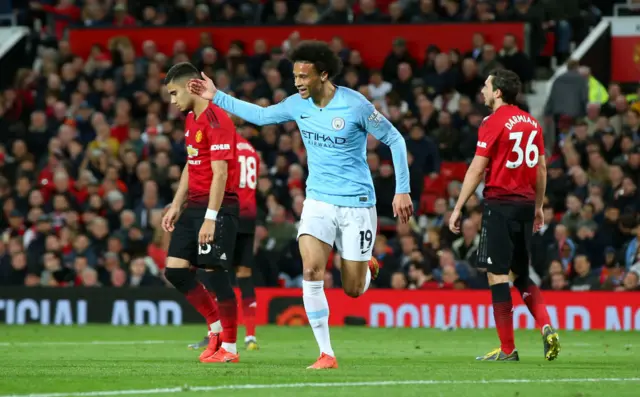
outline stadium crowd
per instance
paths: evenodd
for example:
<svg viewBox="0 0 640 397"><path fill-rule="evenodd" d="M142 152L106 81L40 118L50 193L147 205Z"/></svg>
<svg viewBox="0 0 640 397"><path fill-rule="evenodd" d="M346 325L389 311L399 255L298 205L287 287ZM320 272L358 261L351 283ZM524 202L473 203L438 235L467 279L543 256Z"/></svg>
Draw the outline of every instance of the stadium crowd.
<svg viewBox="0 0 640 397"><path fill-rule="evenodd" d="M183 114L168 104L169 98L162 85L163 75L175 62L190 61L214 79L221 90L266 106L295 93L287 53L300 39L294 32L281 47L269 48L259 38L253 43L234 42L230 48L216 48L205 33L198 51L189 54L178 39L171 54L160 54L151 36L141 48L134 48L127 37L118 37L106 48L96 46L87 60L73 54L63 32L69 24L100 25L229 24L258 23L283 24L526 20L543 30L556 27L558 56L567 56L571 34L587 23L569 6L580 2L477 1L467 8L457 0L360 1L352 8L344 1L255 1L167 2L84 1L81 7L70 0L60 0L56 6L33 1L21 8L20 19L28 22L44 13L55 13L53 41L42 35L44 47L32 67L18 70L12 87L0 92L0 285L55 286L165 286L162 274L169 237L159 226L165 204L170 203L187 156L184 145ZM330 43L346 64L336 83L362 92L406 136L416 216L409 225L396 224L390 209L395 185L390 150L370 136L367 157L375 184L380 228L373 252L382 266L377 288L486 288L486 276L474 267L482 216L481 189L468 201L460 237L448 231L448 217L459 193L466 164L474 155L479 125L488 112L478 94L488 73L497 66L514 70L526 84L533 79L532 59L519 48L514 36L506 35L501 49L486 44L480 34L473 36L474 50L442 52L435 46L426 47L427 59L420 65L408 52L403 37L393 39L393 49L379 71L366 67L357 48L351 48L337 36ZM586 96L575 111L567 109L562 90L553 94L545 113L557 121L557 149L548 155L549 173L544 229L534 235L532 266L543 287L556 290L638 290L640 275L640 200L637 189L640 179L640 104L635 97L625 97L614 82L597 104ZM259 128L235 118L239 133L254 145L262 157L257 189L260 222L256 230L256 285L300 286L302 266L295 238L304 198L306 163L305 149L295 123ZM340 285L338 254L332 256L324 284L328 288ZM591 83L587 71L575 68L576 95Z"/></svg>

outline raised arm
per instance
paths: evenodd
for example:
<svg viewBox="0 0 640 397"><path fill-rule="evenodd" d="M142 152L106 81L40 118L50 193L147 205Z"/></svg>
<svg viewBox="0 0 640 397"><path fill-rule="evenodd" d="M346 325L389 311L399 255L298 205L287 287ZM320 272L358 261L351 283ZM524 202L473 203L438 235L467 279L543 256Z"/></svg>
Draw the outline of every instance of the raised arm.
<svg viewBox="0 0 640 397"><path fill-rule="evenodd" d="M191 94L200 96L201 98L209 100L221 108L253 124L262 126L263 125L282 123L295 120L288 111L288 107L283 101L275 105L264 108L254 104L237 99L225 93L218 90L212 80L202 72L202 79L193 79L188 82L187 88Z"/></svg>
<svg viewBox="0 0 640 397"><path fill-rule="evenodd" d="M213 99L213 103L217 105L221 108L253 124L261 126L263 125L276 124L294 120L289 113L284 101L277 104L266 107L262 107L233 97L221 91L217 91Z"/></svg>

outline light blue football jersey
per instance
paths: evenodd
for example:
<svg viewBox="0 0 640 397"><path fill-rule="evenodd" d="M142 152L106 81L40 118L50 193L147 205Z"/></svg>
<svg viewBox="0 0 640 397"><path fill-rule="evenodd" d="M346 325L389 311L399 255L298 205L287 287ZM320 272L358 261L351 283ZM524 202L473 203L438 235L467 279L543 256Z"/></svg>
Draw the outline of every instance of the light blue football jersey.
<svg viewBox="0 0 640 397"><path fill-rule="evenodd" d="M219 90L212 101L223 109L255 125L267 125L295 121L299 128L307 153L307 160L309 172L306 185L307 198L343 207L370 207L375 205L376 201L373 183L366 156L366 147L367 133L371 134L391 148L396 176L396 193L410 193L406 143L399 131L360 93L345 87L337 86L334 97L324 109L316 106L311 98L304 99L298 94L292 95L279 103L265 108L237 99Z"/></svg>

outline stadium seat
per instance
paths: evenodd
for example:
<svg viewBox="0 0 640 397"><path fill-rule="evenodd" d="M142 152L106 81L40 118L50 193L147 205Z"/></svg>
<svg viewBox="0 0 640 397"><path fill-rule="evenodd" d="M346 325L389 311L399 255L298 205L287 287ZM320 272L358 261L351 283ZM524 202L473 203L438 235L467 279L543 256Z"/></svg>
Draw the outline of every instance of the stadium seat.
<svg viewBox="0 0 640 397"><path fill-rule="evenodd" d="M435 201L441 196L431 193L424 193L421 197L419 211L419 215L428 214L433 214L435 210Z"/></svg>
<svg viewBox="0 0 640 397"><path fill-rule="evenodd" d="M431 176L426 176L424 180L424 187L423 194L429 193L437 195L442 196L446 194L446 190L449 179L442 174L440 174L436 179L429 177Z"/></svg>
<svg viewBox="0 0 640 397"><path fill-rule="evenodd" d="M448 182L454 180L463 181L466 173L467 168L467 164L464 162L441 162L441 175L445 177Z"/></svg>

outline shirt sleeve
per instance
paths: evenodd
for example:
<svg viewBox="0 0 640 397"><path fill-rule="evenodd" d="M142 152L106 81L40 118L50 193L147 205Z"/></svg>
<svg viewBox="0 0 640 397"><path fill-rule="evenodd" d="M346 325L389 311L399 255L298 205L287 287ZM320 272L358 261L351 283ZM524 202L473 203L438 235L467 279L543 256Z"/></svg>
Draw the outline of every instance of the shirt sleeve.
<svg viewBox="0 0 640 397"><path fill-rule="evenodd" d="M493 155L494 151L500 131L493 127L489 121L488 116L482 123L479 129L478 134L478 140L476 148L476 155L486 157L490 157Z"/></svg>
<svg viewBox="0 0 640 397"><path fill-rule="evenodd" d="M234 160L232 147L235 143L234 142L235 132L224 128L219 128L207 127L208 142L210 143L210 161L227 161Z"/></svg>
<svg viewBox="0 0 640 397"><path fill-rule="evenodd" d="M396 178L396 194L401 194L410 193L410 183L406 142L404 138L388 119L378 112L370 102L367 101L358 108L358 113L359 121L366 132L370 133L377 139L387 145L391 149L393 162Z"/></svg>
<svg viewBox="0 0 640 397"><path fill-rule="evenodd" d="M237 116L250 123L261 126L265 125L282 123L293 120L288 109L288 104L285 104L286 99L279 103L265 108L233 97L221 91L217 91L213 99L213 103L217 105L221 108Z"/></svg>

